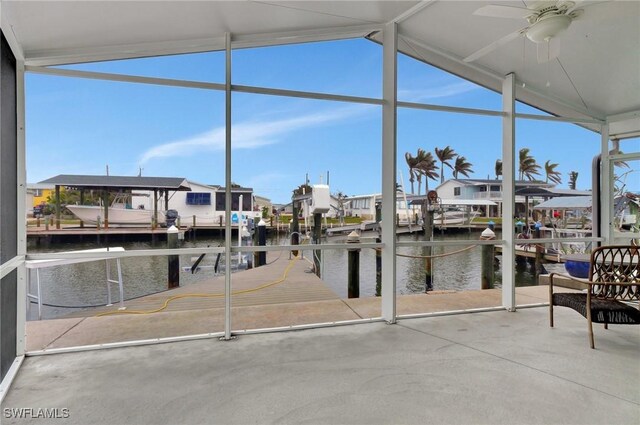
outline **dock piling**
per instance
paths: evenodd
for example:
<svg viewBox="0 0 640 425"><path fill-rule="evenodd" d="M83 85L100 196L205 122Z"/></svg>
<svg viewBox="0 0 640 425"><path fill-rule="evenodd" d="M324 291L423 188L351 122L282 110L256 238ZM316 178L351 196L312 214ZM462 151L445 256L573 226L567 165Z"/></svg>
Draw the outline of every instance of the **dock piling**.
<svg viewBox="0 0 640 425"><path fill-rule="evenodd" d="M257 227L258 243L259 246L266 246L266 223L261 219L259 222ZM258 257L256 265L257 267L266 265L266 253L267 252L263 251L258 252Z"/></svg>
<svg viewBox="0 0 640 425"><path fill-rule="evenodd" d="M322 213L314 213L313 217L314 221L313 234L313 243L319 245L321 242L322 218ZM319 277L321 277L321 261L322 251L318 250L314 250L314 264L315 274Z"/></svg>
<svg viewBox="0 0 640 425"><path fill-rule="evenodd" d="M359 282L359 277L360 249L348 249L348 298L359 298L360 287ZM360 243L360 238L358 232L352 231L347 238L347 244Z"/></svg>
<svg viewBox="0 0 640 425"><path fill-rule="evenodd" d="M291 239L291 245L299 245L299 221L298 219L299 209L297 201L293 201L292 206L292 214L293 214L292 218ZM298 251L292 251L293 255L296 256L298 255Z"/></svg>
<svg viewBox="0 0 640 425"><path fill-rule="evenodd" d="M180 279L179 274L180 270L179 261L179 255L168 255L168 289L176 288L180 286L179 279ZM167 231L167 249L178 249L178 238L179 230L175 226L171 226Z"/></svg>
<svg viewBox="0 0 640 425"><path fill-rule="evenodd" d="M381 248L377 248L376 250L376 296L381 296L382 273ZM376 239L376 243L381 243L382 239L379 235Z"/></svg>
<svg viewBox="0 0 640 425"><path fill-rule="evenodd" d="M481 289L493 289L495 281L494 266L494 262L495 254L493 245L483 245L481 255ZM489 224L489 227L482 232L480 239L483 240L495 240L495 234L492 229L493 225Z"/></svg>

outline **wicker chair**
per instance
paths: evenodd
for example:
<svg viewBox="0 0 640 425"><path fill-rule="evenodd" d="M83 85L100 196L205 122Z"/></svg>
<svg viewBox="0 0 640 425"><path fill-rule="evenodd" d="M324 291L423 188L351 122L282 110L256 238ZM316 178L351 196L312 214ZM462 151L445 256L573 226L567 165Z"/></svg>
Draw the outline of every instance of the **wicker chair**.
<svg viewBox="0 0 640 425"><path fill-rule="evenodd" d="M591 349L595 348L592 322L604 324L604 328L608 329L608 324L640 324L640 312L638 304L640 300L640 247L632 246L604 246L594 250L591 255L588 279L578 279L564 274L552 273L549 279L550 326L554 327L553 309L554 305L572 308L587 318ZM585 293L553 293L554 277L557 275L583 283L587 288Z"/></svg>

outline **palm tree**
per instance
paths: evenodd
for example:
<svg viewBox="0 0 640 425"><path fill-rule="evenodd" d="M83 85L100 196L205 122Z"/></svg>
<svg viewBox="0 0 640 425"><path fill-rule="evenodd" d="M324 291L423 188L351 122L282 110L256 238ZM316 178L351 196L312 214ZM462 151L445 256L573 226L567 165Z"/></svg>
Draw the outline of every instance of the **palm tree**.
<svg viewBox="0 0 640 425"><path fill-rule="evenodd" d="M498 176L502 176L502 161L499 159L497 159L495 165L495 170L496 180L500 177Z"/></svg>
<svg viewBox="0 0 640 425"><path fill-rule="evenodd" d="M449 161L455 159L456 155L455 151L447 145L444 149L435 148L435 152L436 156L441 163L440 171L440 182L443 183L444 181L444 167L445 165L452 169L453 168Z"/></svg>
<svg viewBox="0 0 640 425"><path fill-rule="evenodd" d="M546 183L547 182L548 183L550 179L553 183L557 184L561 184L561 173L555 170L555 168L559 165L556 163L550 163L550 159L545 162Z"/></svg>
<svg viewBox="0 0 640 425"><path fill-rule="evenodd" d="M529 154L530 150L529 148L522 148L519 152L519 179L523 181L525 176L529 181L535 180L533 175L540 175L539 171L540 167L536 162L534 158Z"/></svg>
<svg viewBox="0 0 640 425"><path fill-rule="evenodd" d="M574 171L571 171L569 174L569 188L573 190L577 189L576 188L577 180L578 176L578 172Z"/></svg>
<svg viewBox="0 0 640 425"><path fill-rule="evenodd" d="M409 152L405 152L405 159L407 164L409 168L409 180L411 184L411 193L414 193L414 183L416 179L417 172L416 167L418 163L415 156L414 158Z"/></svg>
<svg viewBox="0 0 640 425"><path fill-rule="evenodd" d="M417 167L419 171L418 178L418 194L420 194L421 175L427 177L425 180L425 192L429 191L428 190L428 179L437 180L439 173L435 170L438 170L438 166L436 164L436 160L430 152L426 152L423 159L420 162Z"/></svg>
<svg viewBox="0 0 640 425"><path fill-rule="evenodd" d="M469 178L469 173L473 173L472 167L471 163L467 162L466 157L458 155L456 158L455 163L453 169L453 176L456 180L458 178L458 174L461 174Z"/></svg>

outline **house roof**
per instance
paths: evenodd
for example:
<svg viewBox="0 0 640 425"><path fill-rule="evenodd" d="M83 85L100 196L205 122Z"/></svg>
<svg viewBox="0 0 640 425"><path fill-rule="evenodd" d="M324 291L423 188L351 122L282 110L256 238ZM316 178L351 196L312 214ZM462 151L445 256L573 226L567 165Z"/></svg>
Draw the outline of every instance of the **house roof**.
<svg viewBox="0 0 640 425"><path fill-rule="evenodd" d="M640 135L640 24L640 1L599 2L581 1L568 6L583 12L552 43L553 51L560 49L557 58L539 64L536 44L517 32L528 26L525 19L507 19L475 14L479 8L496 2L492 0L469 1L275 1L266 2L163 2L159 1L129 2L84 1L80 2L2 2L2 28L12 48L31 67L148 56L224 50L225 33L231 33L233 48L252 47L348 38L366 38L380 43L385 25L392 22L398 25L398 48L401 52L500 93L504 76L516 72L516 98L551 114L579 118L595 118L599 122L582 124L597 131L606 118L613 137L630 137ZM526 2L510 0L498 3L516 8L556 5L556 2ZM495 48L471 61L471 55L492 44Z"/></svg>
<svg viewBox="0 0 640 425"><path fill-rule="evenodd" d="M40 182L38 184L45 184L77 188L98 190L107 189L130 189L147 190L162 189L178 191L190 191L191 189L185 178L179 177L153 177L131 176L114 176L92 175L59 175Z"/></svg>

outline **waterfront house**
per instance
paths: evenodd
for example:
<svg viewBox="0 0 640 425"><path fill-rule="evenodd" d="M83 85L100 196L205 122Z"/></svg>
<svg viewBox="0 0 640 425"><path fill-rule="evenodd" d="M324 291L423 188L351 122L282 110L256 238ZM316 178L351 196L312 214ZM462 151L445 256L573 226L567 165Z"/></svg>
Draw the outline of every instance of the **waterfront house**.
<svg viewBox="0 0 640 425"><path fill-rule="evenodd" d="M181 219L181 224L186 224L200 226L206 226L225 225L225 188L218 185L210 185L188 181L191 191L187 192L175 192L169 196L167 202L163 204L167 210L176 210ZM262 216L258 206L254 204L253 188L234 186L231 189L231 197L232 223L237 223L240 208L245 216L254 218ZM132 204L134 208L152 208L152 191L137 191L132 198ZM242 205L239 204L242 195Z"/></svg>
<svg viewBox="0 0 640 425"><path fill-rule="evenodd" d="M494 179L449 179L436 188L439 197L443 199L456 200L487 200L495 202L496 206L490 206L483 211L486 217L498 217L502 214L503 199L502 180ZM516 180L515 185L515 215L525 216L528 202L531 205L544 200L559 196L588 196L591 192L567 189L557 189L553 184L537 181Z"/></svg>

